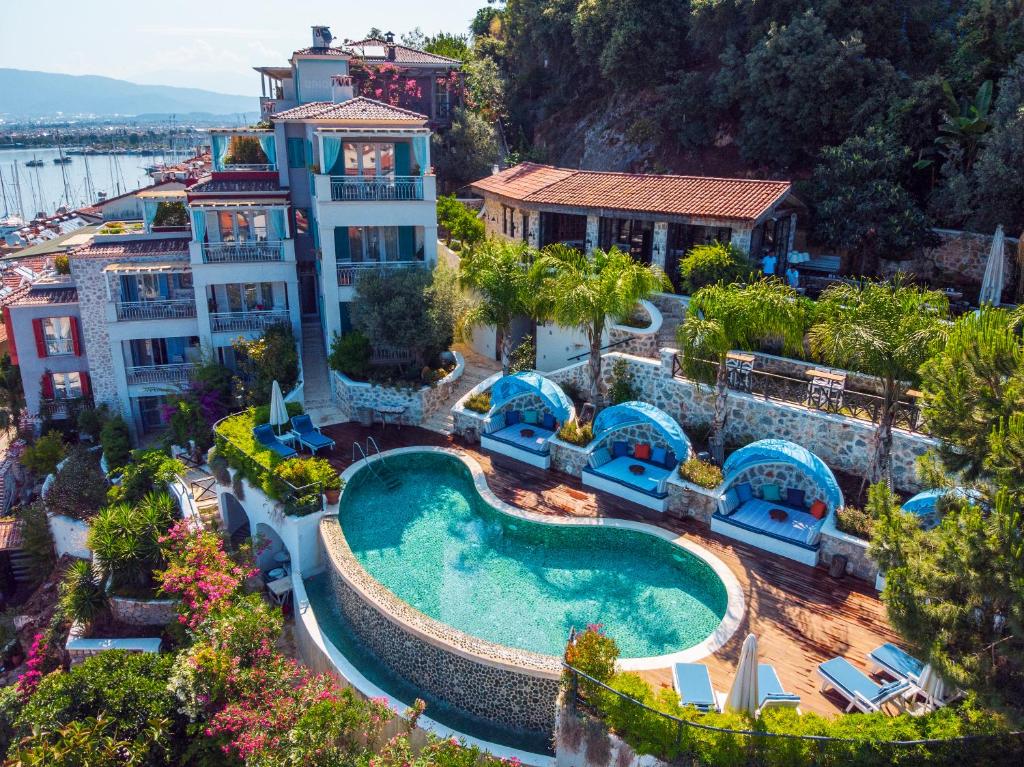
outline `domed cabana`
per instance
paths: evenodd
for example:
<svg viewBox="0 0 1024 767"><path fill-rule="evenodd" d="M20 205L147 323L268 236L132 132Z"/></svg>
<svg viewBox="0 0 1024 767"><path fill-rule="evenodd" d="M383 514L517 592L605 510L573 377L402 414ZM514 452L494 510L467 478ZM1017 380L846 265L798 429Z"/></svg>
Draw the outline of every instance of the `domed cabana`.
<svg viewBox="0 0 1024 767"><path fill-rule="evenodd" d="M723 464L724 479L718 511L712 516L711 527L713 531L812 566L817 564L820 533L826 519L844 505L843 495L834 474L818 456L798 444L782 440L760 440L735 451Z"/></svg>
<svg viewBox="0 0 1024 767"><path fill-rule="evenodd" d="M594 437L587 466L582 471L583 484L657 511L665 512L668 503L667 482L680 463L690 457L691 445L681 427L670 415L648 403L632 401L610 407L600 412L593 423Z"/></svg>
<svg viewBox="0 0 1024 767"><path fill-rule="evenodd" d="M574 417L575 411L571 400L556 383L534 372L522 372L501 377L491 388L491 406L481 438L481 446L485 449L526 463L546 470L550 465L549 442L561 426Z"/></svg>

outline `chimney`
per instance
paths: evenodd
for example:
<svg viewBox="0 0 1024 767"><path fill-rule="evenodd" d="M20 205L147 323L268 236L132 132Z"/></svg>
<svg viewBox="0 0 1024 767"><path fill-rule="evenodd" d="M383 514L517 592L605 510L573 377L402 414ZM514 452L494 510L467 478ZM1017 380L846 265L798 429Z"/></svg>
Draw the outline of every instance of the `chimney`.
<svg viewBox="0 0 1024 767"><path fill-rule="evenodd" d="M312 47L316 49L324 49L329 47L333 39L328 26L312 26Z"/></svg>
<svg viewBox="0 0 1024 767"><path fill-rule="evenodd" d="M385 35L386 57L388 61L394 61L396 57L395 42L395 38L394 33L389 31Z"/></svg>
<svg viewBox="0 0 1024 767"><path fill-rule="evenodd" d="M333 103L341 103L353 98L354 92L353 78L350 76L337 74L332 76L331 81L331 99Z"/></svg>

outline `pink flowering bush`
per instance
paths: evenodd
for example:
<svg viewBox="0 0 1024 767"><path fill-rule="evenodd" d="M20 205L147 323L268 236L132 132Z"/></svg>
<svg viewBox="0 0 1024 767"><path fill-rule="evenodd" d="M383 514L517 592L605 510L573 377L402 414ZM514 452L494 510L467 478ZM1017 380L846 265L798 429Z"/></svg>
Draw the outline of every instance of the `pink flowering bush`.
<svg viewBox="0 0 1024 767"><path fill-rule="evenodd" d="M213 533L193 528L187 521L183 520L175 524L160 542L165 546L168 568L158 574L163 592L180 599L179 621L194 632L212 615L227 609L245 579L256 572L236 564L224 550L220 537Z"/></svg>

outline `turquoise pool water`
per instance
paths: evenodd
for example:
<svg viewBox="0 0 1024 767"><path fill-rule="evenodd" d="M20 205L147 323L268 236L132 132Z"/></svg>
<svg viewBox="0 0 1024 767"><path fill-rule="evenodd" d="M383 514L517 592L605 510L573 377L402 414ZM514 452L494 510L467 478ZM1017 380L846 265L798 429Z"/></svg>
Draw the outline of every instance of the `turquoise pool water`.
<svg viewBox="0 0 1024 767"><path fill-rule="evenodd" d="M570 629L597 623L619 644L622 658L649 657L683 650L702 642L716 629L728 607L724 583L704 560L668 542L643 533L613 528L554 526L515 519L491 507L479 496L468 468L456 458L444 454L412 453L386 459L403 481L397 489L389 490L366 468L357 473L344 490L338 520L355 557L372 576L401 599L431 617L474 636L508 646L560 657Z"/></svg>

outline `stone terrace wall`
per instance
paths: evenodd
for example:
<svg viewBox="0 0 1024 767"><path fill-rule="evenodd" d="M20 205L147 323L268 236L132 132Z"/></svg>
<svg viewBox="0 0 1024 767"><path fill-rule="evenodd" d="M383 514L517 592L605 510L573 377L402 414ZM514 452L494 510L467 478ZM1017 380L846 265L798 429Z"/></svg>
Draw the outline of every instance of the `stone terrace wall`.
<svg viewBox="0 0 1024 767"><path fill-rule="evenodd" d="M760 439L775 438L790 440L814 452L832 468L856 474L863 474L867 471L875 428L870 422L829 414L794 404L763 400L751 395L729 391L726 437L729 441L744 444ZM709 423L713 415L714 388L671 376L674 349L662 349L660 362L612 352L605 355L602 373L607 386L615 358L623 358L629 364L640 399L661 408L687 428ZM915 464L917 457L936 445L936 441L927 436L896 430L894 434L893 461L893 479L898 489L918 490ZM589 374L584 363L547 374L557 383L571 382L585 390L589 384Z"/></svg>

